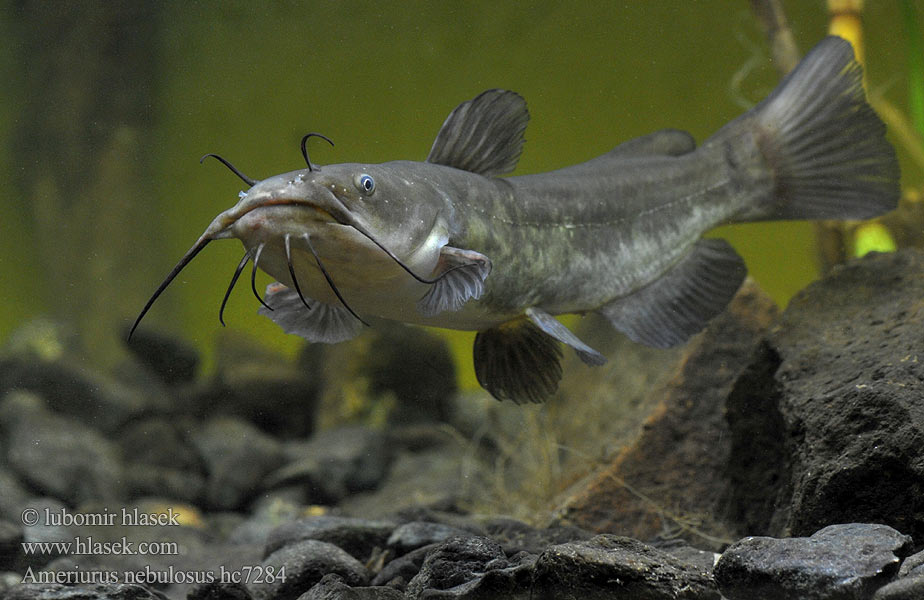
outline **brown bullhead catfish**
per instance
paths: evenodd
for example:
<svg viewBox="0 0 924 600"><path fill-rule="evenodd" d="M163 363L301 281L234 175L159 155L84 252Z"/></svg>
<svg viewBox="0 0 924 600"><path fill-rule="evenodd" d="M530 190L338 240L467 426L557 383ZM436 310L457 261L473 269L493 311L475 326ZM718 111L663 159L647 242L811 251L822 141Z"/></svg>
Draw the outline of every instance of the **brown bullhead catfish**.
<svg viewBox="0 0 924 600"><path fill-rule="evenodd" d="M278 281L268 286L259 312L310 342L336 343L357 336L369 317L476 332L474 362L479 383L498 399L539 402L555 390L561 375L559 342L572 347L586 364L601 365L605 359L554 318L555 314L597 312L634 341L663 349L683 343L729 304L747 273L742 259L725 240L700 237L720 224L789 219L866 219L894 209L899 195L899 170L883 124L865 100L861 70L847 41L831 36L818 44L763 102L720 129L698 148L689 133L666 129L627 142L588 162L546 173L500 178L514 169L522 150L528 114L523 98L510 91L490 90L458 106L445 120L425 162L399 161L376 164L312 165L302 142L307 168L254 181L221 160L249 185L236 205L217 216L152 296L135 322L135 327L170 282L212 239L239 238L247 250L226 292L224 301L248 262L252 260L251 287L258 267Z"/></svg>

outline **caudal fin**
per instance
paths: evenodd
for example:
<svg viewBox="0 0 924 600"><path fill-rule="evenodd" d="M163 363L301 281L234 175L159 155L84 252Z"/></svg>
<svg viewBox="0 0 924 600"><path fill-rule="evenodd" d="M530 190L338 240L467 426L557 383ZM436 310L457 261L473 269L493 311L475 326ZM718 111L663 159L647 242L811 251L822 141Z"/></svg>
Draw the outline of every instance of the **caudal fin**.
<svg viewBox="0 0 924 600"><path fill-rule="evenodd" d="M852 47L846 40L831 36L818 43L768 97L747 115L757 127L756 137L760 152L772 171L774 189L772 198L738 216L739 221L790 219L867 219L896 208L899 195L899 169L894 150L884 136L885 126L867 102L862 84L862 68L854 59Z"/></svg>

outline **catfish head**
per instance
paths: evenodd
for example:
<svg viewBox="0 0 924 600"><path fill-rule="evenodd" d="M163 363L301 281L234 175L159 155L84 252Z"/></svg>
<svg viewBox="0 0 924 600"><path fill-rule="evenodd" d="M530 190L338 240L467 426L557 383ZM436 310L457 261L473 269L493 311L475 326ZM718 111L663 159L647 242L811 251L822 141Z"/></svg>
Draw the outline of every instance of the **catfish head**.
<svg viewBox="0 0 924 600"><path fill-rule="evenodd" d="M311 164L304 146L311 133L301 140L307 168L254 181L220 156L209 154L223 163L250 186L234 206L218 215L155 291L133 325L129 337L148 310L181 270L213 239L238 238L246 250L230 282L219 311L219 319L224 326L223 311L232 290L248 262L252 262L251 287L265 314L281 325L287 332L299 334L312 341L338 342L359 333L356 324L368 324L352 306L389 318L416 305L421 313L428 314L457 309L463 301L481 294L481 287L462 290L465 300L457 299L461 267L478 267L473 273L480 283L487 275L491 263L478 257L443 257L448 239L447 212L452 208L415 163L402 161L382 164L345 163L320 167ZM278 280L267 288L266 300L256 291L255 276L258 267ZM324 322L323 332L306 331L306 319Z"/></svg>

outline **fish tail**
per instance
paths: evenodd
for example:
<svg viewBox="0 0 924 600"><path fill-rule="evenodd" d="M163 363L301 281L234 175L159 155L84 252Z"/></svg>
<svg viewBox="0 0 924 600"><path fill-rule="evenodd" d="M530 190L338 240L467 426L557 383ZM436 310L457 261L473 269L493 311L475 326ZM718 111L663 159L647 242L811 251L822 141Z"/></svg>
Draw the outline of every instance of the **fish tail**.
<svg viewBox="0 0 924 600"><path fill-rule="evenodd" d="M885 126L866 100L862 80L862 68L854 58L852 47L846 40L832 36L817 44L768 97L742 118L748 125L751 139L764 166L769 167L769 185L773 191L734 217L734 221L801 219L868 219L896 208L900 192L899 183L900 173L894 150L885 137Z"/></svg>

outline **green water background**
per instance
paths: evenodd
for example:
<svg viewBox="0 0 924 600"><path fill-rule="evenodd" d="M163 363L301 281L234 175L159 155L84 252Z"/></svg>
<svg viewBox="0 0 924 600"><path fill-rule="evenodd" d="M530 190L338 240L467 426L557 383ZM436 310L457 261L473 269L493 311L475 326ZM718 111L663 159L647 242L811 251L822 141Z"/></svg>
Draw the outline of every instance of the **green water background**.
<svg viewBox="0 0 924 600"><path fill-rule="evenodd" d="M114 363L119 338L156 286L217 213L233 205L243 184L216 162L196 162L206 152L219 152L255 179L303 167L297 144L304 132L318 131L332 138L337 146L311 145L315 163L424 159L445 115L460 102L495 86L515 90L526 98L532 116L517 174L541 172L580 162L605 152L620 142L666 126L687 129L699 142L743 111L740 100L758 102L778 81L763 35L746 2L671 0L620 2L180 2L155 5L148 12L152 53L138 58L138 71L150 74L139 103L142 125L129 117L102 161L99 148L86 145L92 155L41 163L55 153L21 154L22 136L36 120L59 118L62 127L93 132L92 123L67 123L75 102L106 96L107 89L59 91L46 98L35 73L55 77L41 50L60 42L62 33L42 28L42 13L6 1L0 21L0 76L6 85L0 102L0 174L4 182L0 212L0 340L30 317L50 313L79 323L88 355L99 362ZM209 357L218 329L218 304L243 249L237 241L213 243L171 286L146 318L147 325L163 327L192 341ZM781 305L816 276L812 229L805 223L739 225L718 230L744 257L753 276ZM865 23L869 88L906 107L907 75L898 2L866 2ZM227 323L290 355L302 344L256 313L257 304L244 285L235 292L224 315ZM828 20L823 1L785 2L797 41L803 52L825 35ZM73 193L87 208L61 212L61 236L36 226L37 212L47 217ZM464 382L471 386L470 333L450 333ZM72 170L88 164L84 177L62 178L45 193L41 174ZM102 19L126 5L85 3L87 19ZM95 54L71 56L66 69L94 69ZM731 80L749 60L756 65L736 91ZM88 199L79 194L105 176L113 178ZM137 86L130 71L106 85ZM920 184L920 174L905 169L906 182ZM261 274L258 289L270 281Z"/></svg>

